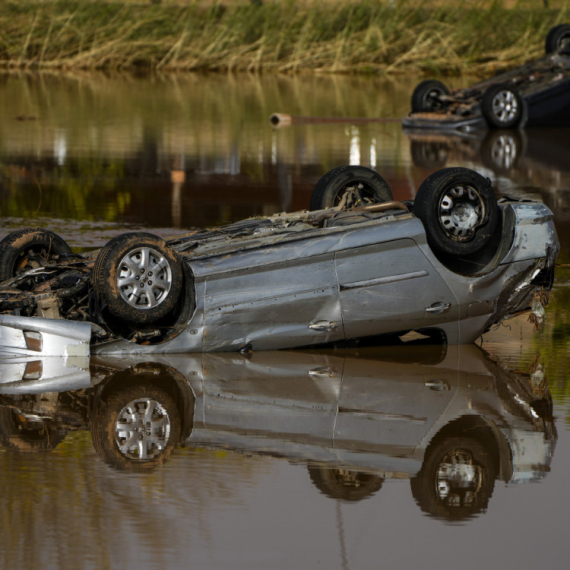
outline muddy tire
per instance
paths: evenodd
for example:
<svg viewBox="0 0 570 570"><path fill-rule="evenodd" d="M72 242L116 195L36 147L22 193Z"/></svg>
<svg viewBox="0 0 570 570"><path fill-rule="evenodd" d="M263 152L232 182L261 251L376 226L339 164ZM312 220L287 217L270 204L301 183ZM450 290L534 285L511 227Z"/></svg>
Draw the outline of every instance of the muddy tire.
<svg viewBox="0 0 570 570"><path fill-rule="evenodd" d="M61 257L72 253L70 248L64 240L53 232L40 228L27 228L11 233L0 242L0 282L9 279L32 269L55 262Z"/></svg>
<svg viewBox="0 0 570 570"><path fill-rule="evenodd" d="M310 211L335 207L340 203L345 193L351 188L357 190L361 198L353 206L392 201L392 193L386 181L374 170L360 166L343 166L334 169L325 174L317 183L313 191L310 202Z"/></svg>
<svg viewBox="0 0 570 570"><path fill-rule="evenodd" d="M422 184L417 193L414 204L414 213L423 223L429 244L434 251L455 256L464 256L478 252L487 244L492 237L498 222L500 213L494 193L489 181L474 171L466 168L447 168L431 174Z"/></svg>
<svg viewBox="0 0 570 570"><path fill-rule="evenodd" d="M100 457L111 466L121 470L144 471L151 470L163 464L169 457L176 444L181 440L181 420L180 413L175 401L168 392L153 384L137 384L118 389L109 395L104 403L97 410L92 420L91 429L94 448Z"/></svg>
<svg viewBox="0 0 570 570"><path fill-rule="evenodd" d="M448 520L463 520L477 514L486 508L494 489L494 482L497 475L497 466L491 454L478 440L466 437L451 437L443 440L428 448L420 473L411 480L412 495L422 510L430 515Z"/></svg>
<svg viewBox="0 0 570 570"><path fill-rule="evenodd" d="M323 467L308 467L309 475L313 484L318 488L321 493L330 498L353 502L361 500L369 497L375 493L382 487L383 479L379 476L367 473L360 472L353 470Z"/></svg>
<svg viewBox="0 0 570 570"><path fill-rule="evenodd" d="M489 87L484 93L481 104L481 111L490 128L500 128L505 129L518 127L521 123L524 115L525 103L517 89L507 84L497 84Z"/></svg>
<svg viewBox="0 0 570 570"><path fill-rule="evenodd" d="M552 28L547 35L545 42L545 53L548 54L557 52L562 45L563 41L570 40L570 24L561 24Z"/></svg>
<svg viewBox="0 0 570 570"><path fill-rule="evenodd" d="M443 103L438 99L443 95L449 95L449 90L445 84L436 80L425 80L418 84L412 95L411 104L412 113L436 111L444 107Z"/></svg>
<svg viewBox="0 0 570 570"><path fill-rule="evenodd" d="M149 233L138 232L123 234L112 239L100 252L97 258L93 272L93 286L102 302L103 309L107 309L112 316L130 324L143 325L151 324L167 316L176 306L182 292L183 284L183 272L181 264L175 252L163 239Z"/></svg>

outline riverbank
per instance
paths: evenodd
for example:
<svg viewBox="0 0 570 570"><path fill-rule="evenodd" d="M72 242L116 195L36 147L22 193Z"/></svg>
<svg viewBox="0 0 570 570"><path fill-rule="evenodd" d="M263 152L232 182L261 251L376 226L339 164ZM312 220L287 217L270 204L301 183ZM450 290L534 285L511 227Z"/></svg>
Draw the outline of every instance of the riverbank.
<svg viewBox="0 0 570 570"><path fill-rule="evenodd" d="M7 68L125 69L191 71L251 71L353 73L417 73L455 75L466 73L486 74L522 63L543 54L546 34L553 25L570 20L570 8L547 9L537 2L535 8L504 8L501 2L471 2L468 6L455 2L416 2L404 0L380 3L370 0L329 2L314 0L308 4L299 0L254 4L135 4L131 2L29 1L19 2L0 0L0 66Z"/></svg>

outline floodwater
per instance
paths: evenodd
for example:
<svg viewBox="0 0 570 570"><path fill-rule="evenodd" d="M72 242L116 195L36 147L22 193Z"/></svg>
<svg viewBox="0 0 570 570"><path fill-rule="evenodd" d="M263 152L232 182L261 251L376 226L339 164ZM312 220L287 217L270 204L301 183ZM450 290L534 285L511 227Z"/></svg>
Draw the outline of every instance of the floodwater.
<svg viewBox="0 0 570 570"><path fill-rule="evenodd" d="M312 117L399 118L407 112L409 96L418 79L194 75L145 77L80 74L7 74L0 75L0 238L21 226L41 225L60 233L78 252L100 247L112 236L138 228L168 236L192 228L219 225L245 217L307 207L314 183L329 169L352 162L376 168L391 185L395 199L412 199L425 176L443 166L470 166L491 179L498 194L543 200L553 211L562 248L546 326L535 334L524 316L485 335L476 345L458 347L409 346L358 350L176 356L139 359L75 361L0 362L0 567L30 568L366 569L371 568L566 568L566 540L570 503L567 479L570 472L570 271L570 129L489 132L449 135L404 132L398 122L316 122L273 128L268 121L273 112ZM469 79L453 79L452 86L463 86Z"/></svg>

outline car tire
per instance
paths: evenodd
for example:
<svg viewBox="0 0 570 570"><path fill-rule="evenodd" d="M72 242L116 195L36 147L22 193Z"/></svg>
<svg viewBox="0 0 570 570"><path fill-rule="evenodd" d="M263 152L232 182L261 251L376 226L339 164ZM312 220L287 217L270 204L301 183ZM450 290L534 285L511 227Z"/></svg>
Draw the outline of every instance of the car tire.
<svg viewBox="0 0 570 570"><path fill-rule="evenodd" d="M335 207L339 204L348 189L356 186L361 197L360 202L353 205L365 205L369 203L379 203L392 201L393 197L389 186L382 176L372 169L361 166L341 166L330 171L320 178L313 191L310 202L310 211Z"/></svg>
<svg viewBox="0 0 570 570"><path fill-rule="evenodd" d="M310 478L312 482L322 494L330 498L353 502L355 502L369 497L378 491L382 486L384 479L376 475L357 471L350 469L344 469L324 467L309 467L308 468Z"/></svg>
<svg viewBox="0 0 570 570"><path fill-rule="evenodd" d="M173 397L165 390L151 383L121 387L109 394L104 403L97 410L92 420L91 429L93 445L99 456L111 466L121 470L144 471L153 469L163 464L169 457L176 444L181 440L181 419L180 412Z"/></svg>
<svg viewBox="0 0 570 570"><path fill-rule="evenodd" d="M545 42L545 53L548 54L554 53L558 51L562 44L563 40L570 39L570 24L561 24L552 28L547 35Z"/></svg>
<svg viewBox="0 0 570 570"><path fill-rule="evenodd" d="M37 260L38 256L48 264L57 260L61 257L72 253L67 243L55 233L41 228L27 228L11 233L0 242L0 282L12 278L21 273L40 266L43 261Z"/></svg>
<svg viewBox="0 0 570 570"><path fill-rule="evenodd" d="M151 324L165 317L176 307L183 289L183 272L181 264L174 250L162 239L152 234L141 232L134 232L120 235L114 238L100 251L94 267L92 280L94 289L102 303L102 310L108 310L112 316L134 325L144 325Z"/></svg>
<svg viewBox="0 0 570 570"><path fill-rule="evenodd" d="M425 80L417 85L412 95L411 102L411 107L412 113L425 112L430 112L435 111L443 107L443 105L439 99L440 96L445 95L449 95L449 90L445 84L437 80Z"/></svg>
<svg viewBox="0 0 570 570"><path fill-rule="evenodd" d="M513 128L517 127L521 124L524 114L525 103L517 89L510 85L506 84L496 84L490 86L484 93L481 103L481 111L489 127L494 128Z"/></svg>
<svg viewBox="0 0 570 570"><path fill-rule="evenodd" d="M458 436L444 439L428 447L420 473L411 480L412 495L422 511L436 517L448 520L464 520L486 509L493 492L497 469L496 462L483 444L474 438ZM473 476L472 480L454 487L454 478L447 479L449 472L449 466L454 464L465 465L469 467Z"/></svg>
<svg viewBox="0 0 570 570"><path fill-rule="evenodd" d="M458 167L443 169L432 174L423 182L418 190L414 204L414 213L423 223L429 244L434 251L455 256L465 256L478 252L490 241L499 220L499 208L490 182L473 170Z"/></svg>

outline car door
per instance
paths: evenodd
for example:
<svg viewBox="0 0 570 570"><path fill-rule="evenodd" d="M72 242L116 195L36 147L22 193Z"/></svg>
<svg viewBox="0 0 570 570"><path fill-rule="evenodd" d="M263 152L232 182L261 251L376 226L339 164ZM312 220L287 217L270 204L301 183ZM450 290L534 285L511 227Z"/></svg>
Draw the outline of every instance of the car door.
<svg viewBox="0 0 570 570"><path fill-rule="evenodd" d="M412 238L404 238L341 251L336 254L335 263L338 280L344 330L346 338L351 338L430 327L442 323L457 323L458 309L454 295Z"/></svg>
<svg viewBox="0 0 570 570"><path fill-rule="evenodd" d="M204 347L206 351L219 350L235 350L250 344L254 350L276 349L315 344L341 339L343 335L339 294L335 272L334 253L304 256L297 253L295 257L262 264L253 256L249 265L233 271L220 273L208 276L205 291L205 320Z"/></svg>

